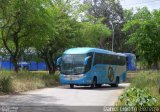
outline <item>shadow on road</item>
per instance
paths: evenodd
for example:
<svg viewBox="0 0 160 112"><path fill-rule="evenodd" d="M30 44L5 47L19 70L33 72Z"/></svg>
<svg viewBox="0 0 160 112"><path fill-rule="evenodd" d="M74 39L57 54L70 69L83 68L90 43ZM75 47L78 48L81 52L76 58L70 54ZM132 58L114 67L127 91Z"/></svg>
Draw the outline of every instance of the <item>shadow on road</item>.
<svg viewBox="0 0 160 112"><path fill-rule="evenodd" d="M20 95L12 95L7 97L3 96L5 97L1 97L0 105L11 105L24 106L22 105L28 106L32 106L30 105L35 106L45 106L46 102L48 103L46 104L50 104L50 103L54 105L57 105L53 103L53 101L55 102L60 99L58 99L50 95L36 94L22 94Z"/></svg>
<svg viewBox="0 0 160 112"><path fill-rule="evenodd" d="M0 108L0 112L11 112L9 111L13 112L105 112L103 111L104 107L100 106L21 106L13 105L15 106L11 105L13 106L4 106L1 110ZM7 109L8 111L6 111Z"/></svg>
<svg viewBox="0 0 160 112"><path fill-rule="evenodd" d="M96 90L102 90L100 91L106 90L104 91L109 90L114 90L123 89L127 87L125 86L120 85L117 87L112 87L109 85L103 85L102 87L98 87L94 88L93 89L88 86L76 86L72 89L74 90L74 89L85 90L93 90L91 91ZM68 85L64 85L66 86L61 86L58 88L67 89L71 89Z"/></svg>

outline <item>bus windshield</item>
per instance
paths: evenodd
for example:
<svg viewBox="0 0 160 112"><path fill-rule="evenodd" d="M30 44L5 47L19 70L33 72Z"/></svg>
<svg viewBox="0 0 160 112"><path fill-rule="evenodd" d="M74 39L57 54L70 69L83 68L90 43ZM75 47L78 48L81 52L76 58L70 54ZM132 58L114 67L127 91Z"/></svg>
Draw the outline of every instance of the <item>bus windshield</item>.
<svg viewBox="0 0 160 112"><path fill-rule="evenodd" d="M62 56L62 62L61 69L61 73L67 75L77 75L83 73L85 70L84 59L85 61L86 54L66 54Z"/></svg>

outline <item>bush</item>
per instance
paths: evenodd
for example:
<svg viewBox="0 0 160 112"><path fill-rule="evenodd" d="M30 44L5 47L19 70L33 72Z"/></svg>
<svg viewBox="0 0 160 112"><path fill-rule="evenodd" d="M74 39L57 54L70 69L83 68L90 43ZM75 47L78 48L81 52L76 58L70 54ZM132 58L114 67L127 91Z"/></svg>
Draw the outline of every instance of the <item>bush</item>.
<svg viewBox="0 0 160 112"><path fill-rule="evenodd" d="M55 84L54 77L53 75L44 75L43 77L42 75L42 80L43 80L46 87L53 86Z"/></svg>
<svg viewBox="0 0 160 112"><path fill-rule="evenodd" d="M157 98L154 97L149 94L147 89L141 89L133 87L134 88L131 88L125 91L125 93L121 96L119 98L121 102L124 102L122 103L126 106L130 106L141 107L141 106L146 107L151 106L155 106L155 105L157 102Z"/></svg>
<svg viewBox="0 0 160 112"><path fill-rule="evenodd" d="M59 82L60 78L60 72L58 71L56 71L54 77L55 82Z"/></svg>
<svg viewBox="0 0 160 112"><path fill-rule="evenodd" d="M148 89L150 94L152 94L154 96L159 96L160 94L160 90L159 92L160 88L160 72L154 71L148 71L144 72L145 71L141 72L135 77L133 79L131 82L131 87L136 87L142 89Z"/></svg>
<svg viewBox="0 0 160 112"><path fill-rule="evenodd" d="M46 87L52 86L59 85L59 72L55 72L55 74L53 75L48 75L50 74L44 75L42 75L42 79L44 82Z"/></svg>
<svg viewBox="0 0 160 112"><path fill-rule="evenodd" d="M7 75L2 76L4 75L0 75L0 92L7 93L14 91L13 90L12 85L12 81L13 81L11 76Z"/></svg>
<svg viewBox="0 0 160 112"><path fill-rule="evenodd" d="M13 74L15 73L11 71L2 71L2 74L0 76L0 93L17 92L21 92L31 90L47 87L58 85L59 85L59 73L57 72L56 71L55 75L50 75L46 72L48 71L42 71L44 72L40 71L33 72L25 71L21 71L17 74Z"/></svg>
<svg viewBox="0 0 160 112"><path fill-rule="evenodd" d="M125 90L122 96L120 96L120 98L116 105L119 106L150 106L159 106L160 104L160 72L158 71L141 71L131 80L131 84L130 87Z"/></svg>

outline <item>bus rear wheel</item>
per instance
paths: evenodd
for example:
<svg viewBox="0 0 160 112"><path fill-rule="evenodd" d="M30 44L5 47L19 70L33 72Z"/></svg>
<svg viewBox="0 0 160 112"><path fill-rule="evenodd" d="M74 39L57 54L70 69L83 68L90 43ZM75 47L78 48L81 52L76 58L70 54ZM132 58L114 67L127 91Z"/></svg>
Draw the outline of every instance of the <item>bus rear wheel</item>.
<svg viewBox="0 0 160 112"><path fill-rule="evenodd" d="M118 87L119 81L119 77L116 78L116 83L114 84L110 84L112 88L113 87Z"/></svg>
<svg viewBox="0 0 160 112"><path fill-rule="evenodd" d="M92 88L92 89L96 87L97 83L97 80L95 76L90 87Z"/></svg>
<svg viewBox="0 0 160 112"><path fill-rule="evenodd" d="M102 88L102 84L97 84L96 87L100 88L101 86Z"/></svg>
<svg viewBox="0 0 160 112"><path fill-rule="evenodd" d="M70 88L74 88L74 84L70 84Z"/></svg>

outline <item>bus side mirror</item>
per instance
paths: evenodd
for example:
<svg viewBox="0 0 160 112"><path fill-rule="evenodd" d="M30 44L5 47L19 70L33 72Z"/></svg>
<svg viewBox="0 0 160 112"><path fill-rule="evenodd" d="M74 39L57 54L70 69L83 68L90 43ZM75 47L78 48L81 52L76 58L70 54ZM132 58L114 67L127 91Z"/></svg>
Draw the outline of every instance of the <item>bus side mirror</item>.
<svg viewBox="0 0 160 112"><path fill-rule="evenodd" d="M92 56L87 56L84 61L84 65L87 65L88 61L91 57Z"/></svg>
<svg viewBox="0 0 160 112"><path fill-rule="evenodd" d="M56 65L59 66L61 65L62 57L59 57L56 62Z"/></svg>
<svg viewBox="0 0 160 112"><path fill-rule="evenodd" d="M56 62L56 66L58 70L60 70L61 60L62 62L62 57L59 57Z"/></svg>

